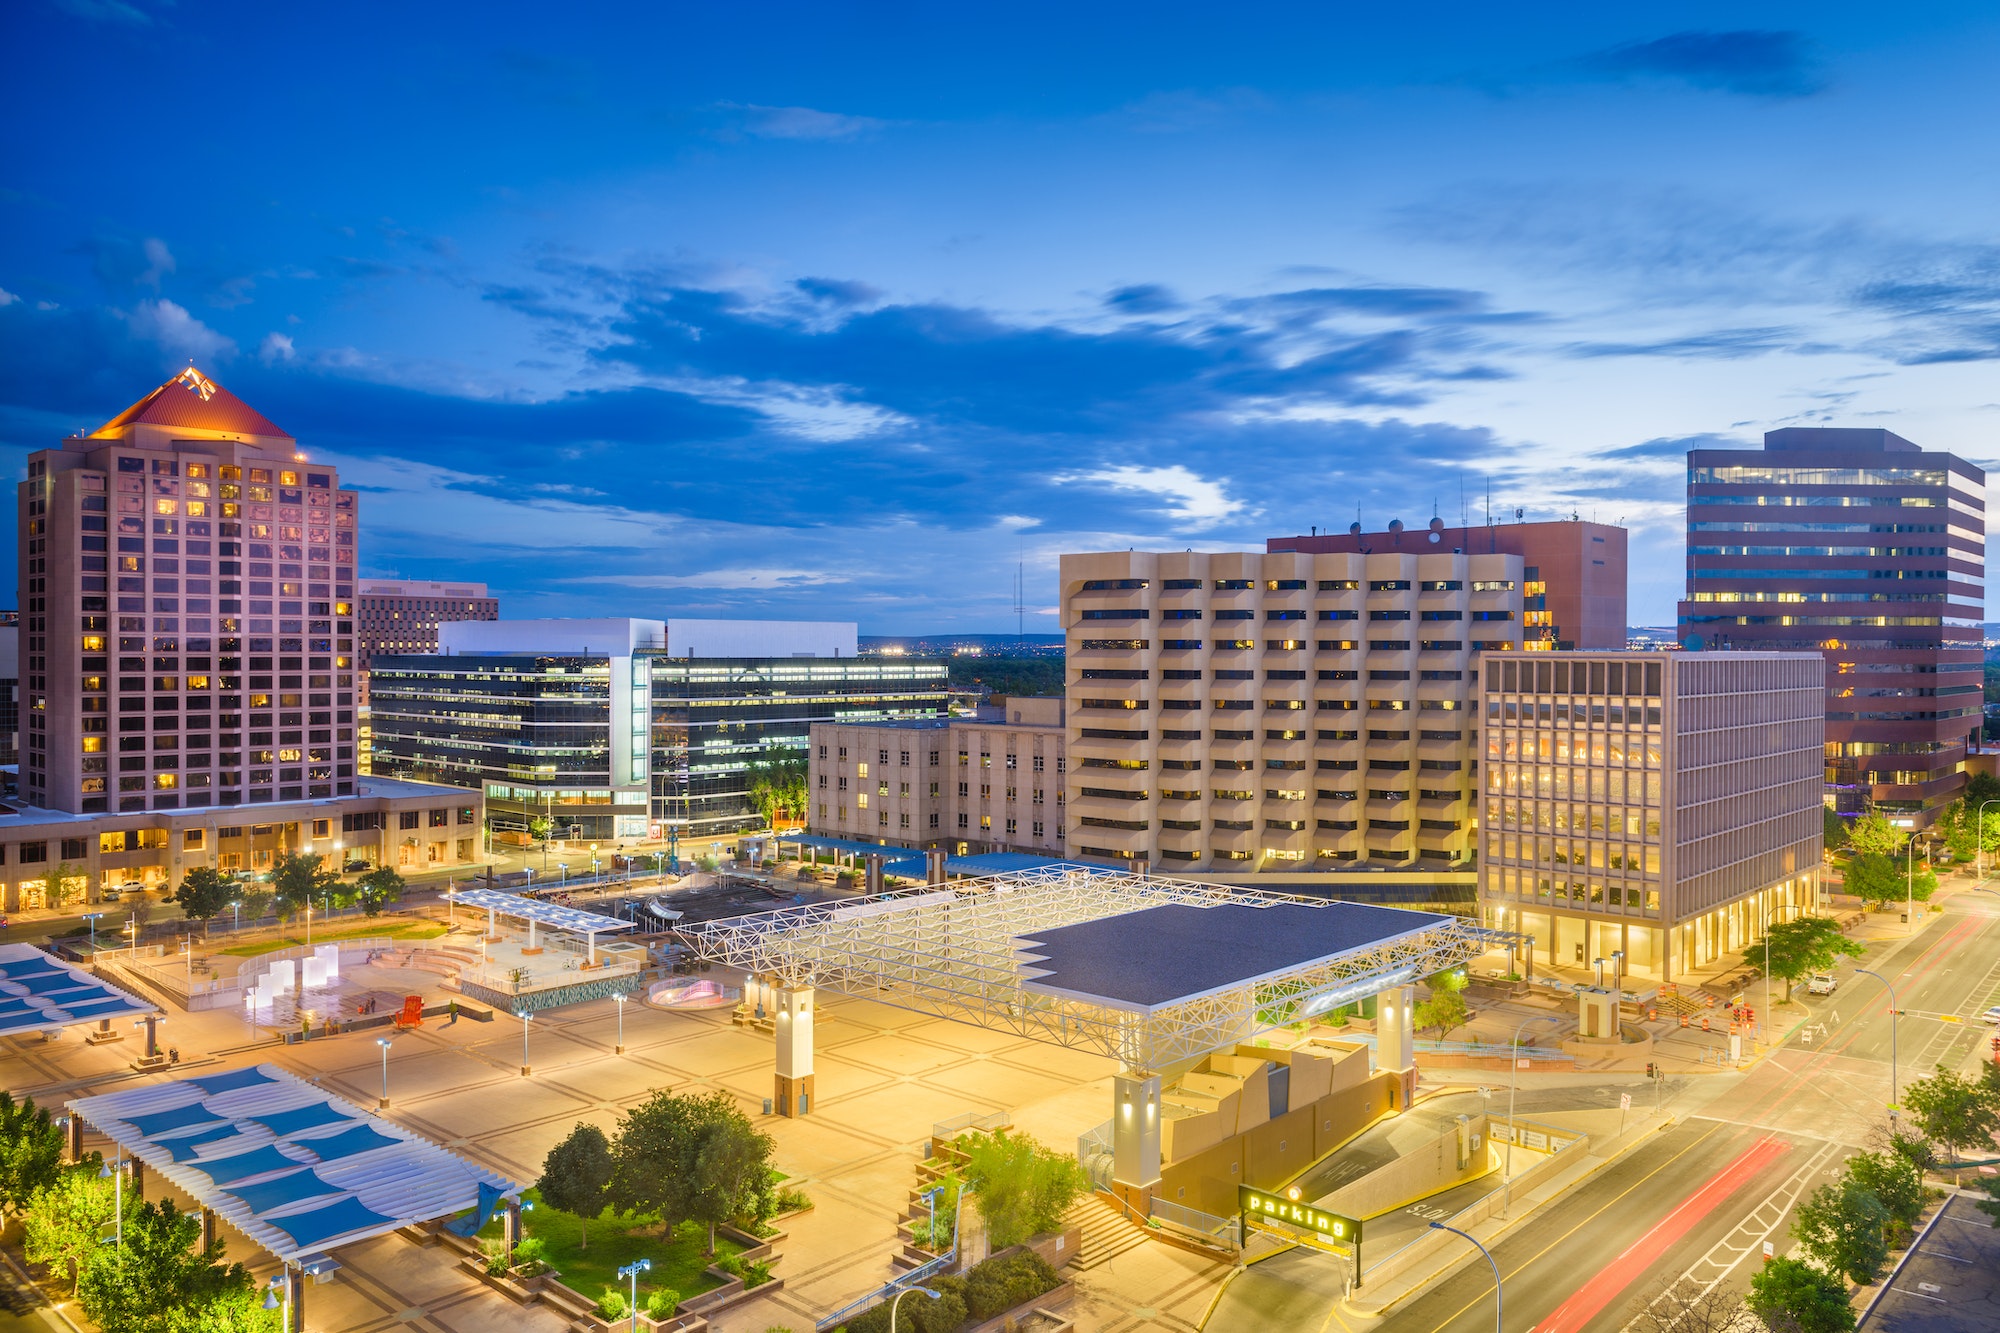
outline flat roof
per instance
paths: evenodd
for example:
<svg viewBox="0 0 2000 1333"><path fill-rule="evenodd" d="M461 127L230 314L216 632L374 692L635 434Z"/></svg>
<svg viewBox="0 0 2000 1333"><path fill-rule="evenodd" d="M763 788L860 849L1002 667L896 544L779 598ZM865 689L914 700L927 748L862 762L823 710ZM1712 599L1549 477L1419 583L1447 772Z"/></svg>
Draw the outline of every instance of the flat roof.
<svg viewBox="0 0 2000 1333"><path fill-rule="evenodd" d="M478 888L458 891L450 895L460 904L530 921L550 928L588 935L632 930L634 922L518 894L495 890Z"/></svg>
<svg viewBox="0 0 2000 1333"><path fill-rule="evenodd" d="M1436 928L1454 919L1444 915L1342 901L1317 904L1261 903L1166 904L1043 930L1020 938L1025 988L1142 1011L1189 1002L1203 996L1248 986Z"/></svg>
<svg viewBox="0 0 2000 1333"><path fill-rule="evenodd" d="M68 1108L280 1260L294 1261L420 1222L485 1207L523 1187L270 1064L73 1100Z"/></svg>
<svg viewBox="0 0 2000 1333"><path fill-rule="evenodd" d="M193 820L229 826L286 821L285 811L347 806L376 799L406 799L413 798L471 800L479 795L475 789L373 776L357 780L357 793L350 795L168 810L76 813L23 804L21 797L9 797L0 808L0 835L41 827L118 825L147 827L160 821Z"/></svg>
<svg viewBox="0 0 2000 1333"><path fill-rule="evenodd" d="M28 943L0 944L0 1036L11 1036L157 1012L160 1006L112 986Z"/></svg>

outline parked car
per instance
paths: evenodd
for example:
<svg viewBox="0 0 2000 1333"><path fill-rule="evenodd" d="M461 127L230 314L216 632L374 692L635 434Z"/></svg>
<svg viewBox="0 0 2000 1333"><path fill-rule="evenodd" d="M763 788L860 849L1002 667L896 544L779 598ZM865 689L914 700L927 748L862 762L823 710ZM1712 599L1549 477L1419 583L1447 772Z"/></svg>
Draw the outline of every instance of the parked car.
<svg viewBox="0 0 2000 1333"><path fill-rule="evenodd" d="M371 867L368 861L361 859L354 859L346 862L344 868L345 873L360 873L368 871Z"/></svg>
<svg viewBox="0 0 2000 1333"><path fill-rule="evenodd" d="M1838 982L1832 973L1821 972L1813 975L1809 980L1808 989L1809 993L1815 995L1830 995L1836 992Z"/></svg>
<svg viewBox="0 0 2000 1333"><path fill-rule="evenodd" d="M1979 1020L1989 1025L2000 1026L2000 1005L1996 1005L1987 1009L1979 1016Z"/></svg>
<svg viewBox="0 0 2000 1333"><path fill-rule="evenodd" d="M101 893L102 900L107 902L118 901L122 895L122 885L107 884L102 886Z"/></svg>

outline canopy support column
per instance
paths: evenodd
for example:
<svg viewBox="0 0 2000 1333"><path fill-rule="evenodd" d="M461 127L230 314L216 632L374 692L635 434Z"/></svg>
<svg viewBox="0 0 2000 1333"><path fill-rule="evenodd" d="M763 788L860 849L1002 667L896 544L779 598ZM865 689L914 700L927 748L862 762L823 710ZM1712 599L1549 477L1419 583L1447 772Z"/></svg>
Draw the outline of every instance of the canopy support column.
<svg viewBox="0 0 2000 1333"><path fill-rule="evenodd" d="M1406 985L1391 988L1377 994L1377 1071L1398 1075L1398 1090L1394 1095L1392 1109L1400 1112L1408 1109L1414 1098L1417 1076L1413 1058L1415 987Z"/></svg>
<svg viewBox="0 0 2000 1333"><path fill-rule="evenodd" d="M807 1115L813 1090L813 990L809 987L779 987L774 996L776 1044L775 1104L778 1114L788 1117L802 1117Z"/></svg>
<svg viewBox="0 0 2000 1333"><path fill-rule="evenodd" d="M66 1132L67 1136L67 1154L69 1163L73 1165L81 1162L83 1157L83 1116L71 1111L67 1116Z"/></svg>
<svg viewBox="0 0 2000 1333"><path fill-rule="evenodd" d="M132 1157L129 1161L130 1186L133 1198L144 1200L145 1176L145 1166L143 1161Z"/></svg>
<svg viewBox="0 0 2000 1333"><path fill-rule="evenodd" d="M289 1310L290 1327L286 1333L304 1333L305 1323L303 1308L305 1277L302 1267L296 1268L288 1266L285 1273Z"/></svg>
<svg viewBox="0 0 2000 1333"><path fill-rule="evenodd" d="M1149 1214L1153 1191L1161 1179L1162 1148L1161 1103L1162 1080L1158 1074L1126 1066L1114 1077L1113 1153L1113 1185L1115 1193L1143 1217Z"/></svg>
<svg viewBox="0 0 2000 1333"><path fill-rule="evenodd" d="M215 1241L217 1230L217 1214L210 1208L204 1205L200 1209L200 1229L198 1245L204 1252Z"/></svg>
<svg viewBox="0 0 2000 1333"><path fill-rule="evenodd" d="M865 892L870 895L880 895L885 891L884 882L884 866L886 862L886 855L870 853L865 858L865 879L864 884Z"/></svg>

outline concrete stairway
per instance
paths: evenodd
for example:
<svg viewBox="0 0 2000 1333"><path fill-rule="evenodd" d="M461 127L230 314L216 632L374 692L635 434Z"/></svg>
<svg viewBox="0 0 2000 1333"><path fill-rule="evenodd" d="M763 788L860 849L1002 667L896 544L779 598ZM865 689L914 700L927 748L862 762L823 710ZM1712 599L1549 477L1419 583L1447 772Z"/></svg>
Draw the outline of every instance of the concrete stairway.
<svg viewBox="0 0 2000 1333"><path fill-rule="evenodd" d="M1073 1206L1065 1218L1066 1224L1080 1226L1081 1236L1075 1255L1070 1261L1069 1266L1086 1272L1150 1240L1146 1230L1137 1224L1117 1205L1101 1194L1093 1192Z"/></svg>

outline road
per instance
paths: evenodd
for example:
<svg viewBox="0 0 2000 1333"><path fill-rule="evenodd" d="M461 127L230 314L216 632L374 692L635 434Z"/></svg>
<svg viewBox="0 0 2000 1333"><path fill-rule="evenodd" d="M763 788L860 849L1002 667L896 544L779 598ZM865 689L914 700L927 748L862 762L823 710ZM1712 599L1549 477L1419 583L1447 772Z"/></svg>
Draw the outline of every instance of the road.
<svg viewBox="0 0 2000 1333"><path fill-rule="evenodd" d="M1813 1022L1827 1029L1808 1046L1796 1039L1748 1072L1691 1077L1668 1086L1668 1106L1678 1119L1512 1229L1494 1249L1505 1284L1506 1333L1616 1333L1672 1278L1742 1290L1768 1239L1779 1255L1790 1252L1789 1227L1798 1199L1837 1175L1847 1155L1868 1147L1888 1121L1892 1021L1881 984L1848 968L1835 995L1806 1000ZM1960 893L1923 935L1876 945L1859 963L1890 978L1904 1013L1895 1031L1900 1083L1960 1060L1994 1031L1976 1023L1940 1021L1940 1014L1968 1018L2000 1000L2000 898ZM1230 1319L1273 1328L1358 1331L1362 1322L1338 1312L1344 1262L1310 1251L1293 1251L1244 1270L1224 1296ZM1380 1320L1381 1333L1484 1333L1494 1325L1493 1271L1476 1256L1450 1278ZM1578 1089L1538 1089L1532 1103L1524 1090L1522 1113L1574 1097ZM1637 1079L1635 1098L1651 1092Z"/></svg>

